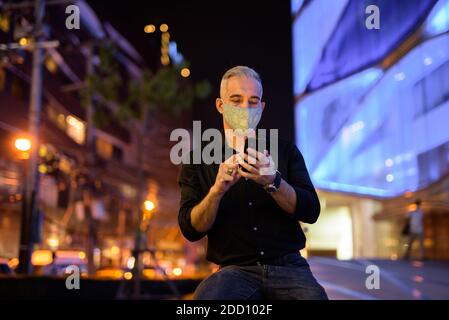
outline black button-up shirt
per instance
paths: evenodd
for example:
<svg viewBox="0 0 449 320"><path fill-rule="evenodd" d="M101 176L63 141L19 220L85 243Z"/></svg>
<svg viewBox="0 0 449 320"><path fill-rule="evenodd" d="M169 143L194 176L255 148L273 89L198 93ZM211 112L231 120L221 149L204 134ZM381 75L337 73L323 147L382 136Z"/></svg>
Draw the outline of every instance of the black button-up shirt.
<svg viewBox="0 0 449 320"><path fill-rule="evenodd" d="M207 260L220 265L254 265L258 262L281 257L287 253L296 252L305 247L305 236L298 221L313 223L317 220L320 212L320 205L318 197L311 181L302 155L295 145L285 141L279 140L278 147L278 167L283 179L289 183L295 190L297 198L296 208L294 214L288 214L277 204L270 194L265 191L262 186L243 177L225 193L220 203L214 224L207 233L202 233L195 230L191 223L191 211L208 193L215 181L218 170L220 164L183 164L179 178L179 184L181 188L181 199L178 220L183 235L190 241L196 241L207 235L208 239Z"/></svg>

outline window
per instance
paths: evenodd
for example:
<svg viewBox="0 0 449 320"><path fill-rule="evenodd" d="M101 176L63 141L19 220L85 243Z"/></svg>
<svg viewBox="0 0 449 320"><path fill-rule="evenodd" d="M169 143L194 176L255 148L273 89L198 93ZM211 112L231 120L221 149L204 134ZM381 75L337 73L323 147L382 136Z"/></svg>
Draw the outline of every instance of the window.
<svg viewBox="0 0 449 320"><path fill-rule="evenodd" d="M416 98L415 117L422 115L438 107L449 100L449 62L447 62L415 84L414 93Z"/></svg>
<svg viewBox="0 0 449 320"><path fill-rule="evenodd" d="M105 159L111 159L113 155L113 145L108 142L102 139L97 137L96 140L96 148L97 154L101 157Z"/></svg>
<svg viewBox="0 0 449 320"><path fill-rule="evenodd" d="M67 127L66 132L71 138L79 144L84 144L85 142L85 138L86 132L85 123L73 116L70 115L66 117L66 119Z"/></svg>

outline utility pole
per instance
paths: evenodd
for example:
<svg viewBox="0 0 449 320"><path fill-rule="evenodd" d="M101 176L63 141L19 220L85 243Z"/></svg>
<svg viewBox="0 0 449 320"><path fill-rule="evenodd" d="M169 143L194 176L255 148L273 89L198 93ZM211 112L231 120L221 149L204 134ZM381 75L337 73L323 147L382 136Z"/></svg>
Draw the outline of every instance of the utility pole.
<svg viewBox="0 0 449 320"><path fill-rule="evenodd" d="M143 154L144 146L144 141L149 123L149 112L147 107L143 108L142 125L138 131L138 156L137 163L138 167L139 187L137 197L136 214L137 212L137 226L133 254L135 259L134 268L132 269L133 275L133 286L132 297L138 300L141 295L141 284L143 264L142 257L142 241L144 238L144 232L142 225L144 214L143 206L146 190L146 180L144 172L144 158Z"/></svg>
<svg viewBox="0 0 449 320"><path fill-rule="evenodd" d="M93 198L93 191L94 187L85 190L88 194L89 201L84 201L85 209L87 219L87 232L86 253L88 265L87 267L88 275L91 276L95 273L94 254L94 250L96 245L96 223L94 220L92 208ZM89 179L93 185L95 185L96 175L95 161L96 163L95 145L94 104L90 95L87 102L86 114L87 124L86 140L87 152L87 166L90 173ZM86 65L86 78L93 74L94 70L93 57L94 43L88 43L87 46L88 51Z"/></svg>
<svg viewBox="0 0 449 320"><path fill-rule="evenodd" d="M43 48L37 44L42 43L44 39L43 30L43 20L45 12L45 5L44 0L35 0L35 6L34 10L35 18L34 43L31 86L31 91L29 115L29 133L32 140L32 147L30 151L30 155L27 179L26 184L26 197L23 201L25 202L23 206L22 225L19 253L19 272L26 274L31 274L32 270L31 258L34 242L34 222L37 211L39 179L38 164L39 134L41 113L42 107L42 74Z"/></svg>

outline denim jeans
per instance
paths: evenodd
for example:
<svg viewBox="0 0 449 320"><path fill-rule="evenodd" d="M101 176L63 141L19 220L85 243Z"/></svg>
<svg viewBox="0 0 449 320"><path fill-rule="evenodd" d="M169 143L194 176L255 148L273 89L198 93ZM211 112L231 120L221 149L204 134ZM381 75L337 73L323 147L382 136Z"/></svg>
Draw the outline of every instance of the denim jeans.
<svg viewBox="0 0 449 320"><path fill-rule="evenodd" d="M260 300L264 299L275 300L327 300L328 298L324 289L315 279L306 260L297 253L293 253L282 257L282 263L276 263L276 265L265 264L260 264L252 266L237 266L233 265L222 267L216 272L201 282L194 294L194 299L201 300Z"/></svg>

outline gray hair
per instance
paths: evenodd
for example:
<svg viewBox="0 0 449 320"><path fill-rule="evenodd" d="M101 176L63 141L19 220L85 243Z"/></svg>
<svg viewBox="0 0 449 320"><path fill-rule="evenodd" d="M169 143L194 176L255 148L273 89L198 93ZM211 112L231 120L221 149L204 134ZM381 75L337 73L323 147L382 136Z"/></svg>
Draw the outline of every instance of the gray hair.
<svg viewBox="0 0 449 320"><path fill-rule="evenodd" d="M263 90L262 87L262 82L260 77L258 73L254 70L253 69L246 66L236 66L226 71L221 80L220 89L220 96L223 98L227 85L227 80L232 77L246 77L254 79L260 84L261 93L261 95Z"/></svg>

